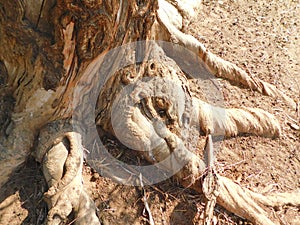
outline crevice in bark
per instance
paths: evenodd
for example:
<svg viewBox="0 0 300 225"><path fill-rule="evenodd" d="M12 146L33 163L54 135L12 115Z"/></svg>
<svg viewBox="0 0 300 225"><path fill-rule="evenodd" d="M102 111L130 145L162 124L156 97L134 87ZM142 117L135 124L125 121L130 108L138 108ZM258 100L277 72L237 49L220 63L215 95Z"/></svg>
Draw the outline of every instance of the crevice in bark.
<svg viewBox="0 0 300 225"><path fill-rule="evenodd" d="M47 132L51 130L51 122L69 119L77 113L81 113L84 117L89 110L76 111L85 101L93 87L98 81L106 81L96 106L96 123L133 149L150 149L142 154L150 163L160 162L174 152L176 160L188 162L176 176L184 186L193 188L198 191L202 191L202 184L199 180L205 170L205 163L187 147L189 140L202 134L223 135L230 137L246 133L273 138L280 135L280 126L275 117L259 109L224 109L210 105L192 96L185 73L186 68L180 66L179 59L174 61L175 56L156 43L146 47L138 42L134 50L113 53L107 64L102 64L102 57L114 48L129 43L158 39L179 44L191 51L202 59L201 65L215 75L272 97L282 97L294 108L295 102L273 86L260 80L253 79L247 73L231 63L224 61L207 50L201 43L191 36L184 34L184 28L199 2L174 1L170 4L162 0L138 1L131 0L93 1L72 1L68 0L48 1L41 0L31 8L32 0L20 1L10 1L0 0L0 89L5 91L6 95L0 94L0 102L7 106L7 113L0 118L1 132L8 136L1 136L0 146L10 150L1 151L1 165L4 169L3 180L7 178L10 172L24 160L33 148L38 133L45 124L49 125ZM44 165L44 171L49 187L46 195L50 209L48 220L49 225L57 220L65 223L75 207L78 224L98 224L93 203L82 188L81 175L83 156L81 138L84 132L75 133L65 130L63 126L51 134L40 133L35 157ZM217 203L234 212L258 224L273 224L260 204L272 207L285 204L299 205L299 198L292 198L290 194L280 194L270 197L254 193L241 187L225 177L218 176L220 187ZM119 95L131 83L133 95ZM127 59L133 63L121 70L115 71ZM70 146L64 145L61 137L69 139ZM169 162L163 169L173 169L173 165ZM117 99L119 104L114 108L113 102ZM171 16L176 11L176 19ZM156 61L151 58L159 55ZM115 73L108 79L110 72ZM63 158L56 159L61 153ZM222 117L222 112L226 112L226 116Z"/></svg>

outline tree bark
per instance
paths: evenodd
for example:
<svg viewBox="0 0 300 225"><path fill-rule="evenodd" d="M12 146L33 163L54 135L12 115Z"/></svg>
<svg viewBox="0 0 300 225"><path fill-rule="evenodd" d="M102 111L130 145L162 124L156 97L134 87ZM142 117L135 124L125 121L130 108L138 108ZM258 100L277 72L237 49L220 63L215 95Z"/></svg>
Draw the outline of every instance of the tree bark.
<svg viewBox="0 0 300 225"><path fill-rule="evenodd" d="M13 101L13 111L7 124L1 129L7 137L1 136L1 144L3 149L9 149L9 153L3 153L6 162L2 163L4 170L1 180L2 185L14 167L24 161L33 147L34 140L40 128L48 122L65 118L70 118L73 112L71 104L74 88L89 64L95 57L105 53L113 48L129 42L149 39L151 35L150 31L154 20L154 13L157 8L157 1L142 2L139 6L135 1L121 1L122 7L118 1L85 1L74 3L70 1L27 1L1 1L0 34L1 43L0 52L0 60L3 71L1 75L3 82L1 93L6 93Z"/></svg>
<svg viewBox="0 0 300 225"><path fill-rule="evenodd" d="M283 94L273 86L260 80L249 77L245 72L236 66L219 58L207 50L199 41L183 32L184 28L200 2L151 0L146 1L124 0L99 1L95 0L74 1L68 0L16 0L10 1L0 0L0 100L7 103L7 113L0 118L1 127L0 148L1 173L0 186L7 180L11 172L32 153L43 165L43 171L49 187L45 197L49 207L48 224L66 223L71 212L75 211L77 224L99 224L92 201L82 188L81 177L85 131L72 130L72 125L64 123L80 114L80 119L95 111L82 108L88 93L92 93L95 83L106 81L97 103L95 116L96 122L105 132L109 132L134 149L144 148L152 150L142 153L150 163L161 162L173 152L176 159L187 164L176 175L183 185L191 187L200 192L202 183L198 180L205 172L205 162L193 154L186 146L187 139L179 131L184 130L186 123L199 127L195 135L224 135L230 138L244 132L272 138L280 135L280 126L275 117L268 113L258 109L224 109L227 115L221 119L222 108L212 106L192 96L188 86L187 78L180 63L181 56L156 43L151 43L145 47L139 41L163 40L175 43L188 49L203 61L204 67L213 74L269 96L284 98L294 108L295 102ZM226 178L219 176L220 194L216 200L218 204L258 224L273 224L259 204L289 204L294 199L284 200L264 197L242 188ZM133 84L132 95L121 96L117 106L112 105L127 84ZM121 51L106 55L111 50L136 41L135 50ZM126 67L109 78L108 75L124 62L132 62L131 66ZM155 92L160 94L158 98L147 98ZM167 163L163 169L173 169L171 163ZM151 60L157 55L164 55L156 61ZM181 88L176 90L174 83ZM147 77L147 82L140 81ZM293 202L296 206L300 202ZM168 83L167 78L173 82Z"/></svg>

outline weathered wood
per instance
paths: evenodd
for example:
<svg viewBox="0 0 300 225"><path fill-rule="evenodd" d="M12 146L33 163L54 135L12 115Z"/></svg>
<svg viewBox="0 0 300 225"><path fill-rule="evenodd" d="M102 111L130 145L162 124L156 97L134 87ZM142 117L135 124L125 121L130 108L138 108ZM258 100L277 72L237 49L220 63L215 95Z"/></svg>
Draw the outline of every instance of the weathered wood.
<svg viewBox="0 0 300 225"><path fill-rule="evenodd" d="M151 163L161 162L172 154L172 158L160 169L173 170L181 169L175 176L186 186L202 192L202 184L199 179L206 169L204 161L194 154L188 146L189 135L197 136L202 134L223 135L230 137L243 133L272 137L280 136L280 125L273 115L258 109L224 109L210 105L192 96L188 83L188 78L180 61L182 56L158 43L150 40L160 40L177 43L202 60L205 68L215 75L272 97L282 97L294 108L296 103L271 85L258 79L254 79L245 72L233 64L225 61L208 51L198 40L184 33L184 29L201 1L192 1L180 0L176 1L152 0L147 1L123 0L100 1L40 0L33 4L32 0L16 0L12 1L0 0L0 90L6 93L0 97L13 99L7 120L1 131L4 135L0 136L0 169L2 173L0 180L0 186L6 181L12 171L34 150L36 157L43 165L49 188L45 196L48 200L49 211L48 224L54 224L60 222L66 223L68 215L74 210L77 217L76 224L98 224L94 206L82 187L81 180L81 171L83 158L81 138L85 132L78 130L66 131L64 126L59 127L59 131L50 133L52 121L65 122L80 113L79 119L88 116L96 117L96 124L117 137L122 142L133 149L147 149L142 154ZM258 224L273 224L260 204L271 206L286 204L300 205L290 194L280 194L279 197L259 195L241 187L228 179L217 175L220 187L216 202L227 209ZM99 95L96 107L96 115L82 107L91 95L95 94L92 89L101 81L105 83ZM147 42L146 46L139 42L134 47L124 51L110 51L117 47L138 41ZM126 61L132 63L121 70L116 70ZM122 94L126 87L131 87L130 93ZM192 128L197 131L188 133ZM109 56L109 60L102 60Z"/></svg>

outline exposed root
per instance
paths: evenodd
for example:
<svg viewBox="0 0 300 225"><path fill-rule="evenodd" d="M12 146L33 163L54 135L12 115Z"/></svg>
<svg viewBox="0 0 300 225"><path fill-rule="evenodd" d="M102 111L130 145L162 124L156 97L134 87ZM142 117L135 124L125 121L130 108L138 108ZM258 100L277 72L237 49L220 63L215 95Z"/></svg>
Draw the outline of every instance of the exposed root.
<svg viewBox="0 0 300 225"><path fill-rule="evenodd" d="M276 88L275 86L256 78L249 76L245 71L234 64L222 59L205 48L203 44L201 43L195 38L180 31L174 24L164 10L158 10L158 17L160 21L162 26L164 26L168 33L172 41L178 43L193 52L202 59L206 66L209 71L214 75L218 77L226 79L237 85L241 85L252 90L275 98L277 97L281 98L294 109L296 109L296 102L292 99Z"/></svg>
<svg viewBox="0 0 300 225"><path fill-rule="evenodd" d="M258 193L252 193L251 196L254 199L258 202L266 206L271 207L281 207L285 205L295 206L295 207L299 206L300 202L300 190L298 190L296 191L284 193L276 193L270 194L266 196Z"/></svg>
<svg viewBox="0 0 300 225"><path fill-rule="evenodd" d="M47 220L47 224L51 225L58 224L65 224L67 223L72 212L74 212L75 217L74 220L76 225L84 225L88 224L95 225L99 225L100 223L95 213L96 208L93 202L83 188L82 179L83 154L80 134L73 132L68 132L58 141L56 140L53 145L44 157L43 164L43 172L50 189L45 194L45 201L47 202L49 209Z"/></svg>
<svg viewBox="0 0 300 225"><path fill-rule="evenodd" d="M259 136L270 137L272 138L280 136L280 127L279 123L275 117L271 114L263 110L256 108L234 108L226 109L214 106L195 98L193 99L194 103L198 106L198 120L200 125L200 129L207 134L222 135L229 137L237 136L239 134L254 134Z"/></svg>
<svg viewBox="0 0 300 225"><path fill-rule="evenodd" d="M54 195L59 191L62 190L68 186L79 173L81 174L80 168L82 167L83 159L82 151L81 147L82 148L81 144L77 145L79 140L74 139L77 138L75 133L68 132L70 133L66 133L66 138L68 138L70 146L69 147L69 151L66 159L63 166L65 168L65 172L61 178L52 183L52 186L51 186L46 194L47 198L48 196L50 197ZM51 162L46 162L48 163L43 165L45 169L49 168L50 169L56 169L53 172L55 173L57 169L55 168L57 167L52 168ZM59 146L58 148L58 152L60 150ZM62 167L60 171L63 169Z"/></svg>
<svg viewBox="0 0 300 225"><path fill-rule="evenodd" d="M208 165L207 172L204 176L202 187L203 192L206 198L206 201L204 215L204 225L208 225L212 224L213 220L213 214L216 203L216 200L219 194L219 184L218 179L215 172L214 163L214 155L211 135L208 135L207 140L205 151L207 156Z"/></svg>
<svg viewBox="0 0 300 225"><path fill-rule="evenodd" d="M177 171L182 168L175 176L185 187L190 187L200 192L203 192L203 185L202 178L207 168L203 160L187 149L183 140L180 136L170 130L165 121L155 109L153 102L146 102L142 105L143 101L133 100L138 104L133 104L128 101L128 95L122 95L112 116L113 125L115 133L123 142L128 141L129 147L135 147L135 149L149 149L150 152L146 151L141 153L149 162L154 163L166 160L162 168L171 171ZM274 116L262 110L249 108L239 109L225 109L213 106L195 98L192 98L192 104L183 111L191 112L188 118L194 123L198 124L201 130L208 134L219 135L224 135L230 137L243 133L247 133L270 137L277 137L280 133L280 125ZM257 224L266 225L275 223L268 218L269 217L262 205L267 206L271 204L268 197L260 198L262 196L242 187L230 180L217 174L213 175L207 177L207 181L212 181L217 180L219 193L215 195L215 199L211 198L207 203L207 211L208 221L211 216L213 207L216 202L232 212ZM183 90L170 87L164 87L166 99L170 100L169 106L161 107L171 118L176 118L176 124L183 124L182 118L178 108L168 109L172 105L183 105L175 102L185 102L188 98L183 93L181 98L172 99L172 91L176 90L177 94ZM157 93L162 89L159 82L152 84L149 80L147 84L142 88L135 87L130 93L140 93L142 89L144 99L150 98L153 94L153 89L146 89L147 85L154 87ZM154 149L149 140L155 140L153 143L160 141L160 145ZM210 193L214 192L207 189L203 193ZM146 138L140 138L141 136L146 134ZM211 145L211 138L207 143ZM136 106L141 103L140 109ZM288 203L284 202L279 199L280 203ZM123 141L124 136L127 139ZM297 205L299 202L293 202ZM138 144L141 146L133 146ZM168 158L171 153L173 155Z"/></svg>
<svg viewBox="0 0 300 225"><path fill-rule="evenodd" d="M219 176L220 189L220 193L217 199L217 203L221 205L225 208L231 212L235 213L237 215L247 219L259 225L272 225L276 224L272 220L268 218L267 212L258 204L260 203L256 201L252 197L253 192L242 187L235 183L231 180L225 177Z"/></svg>
<svg viewBox="0 0 300 225"><path fill-rule="evenodd" d="M273 221L268 217L267 213L263 207L276 207L286 205L300 206L300 192L286 193L281 193L268 195L264 195L253 192L247 189L242 187L231 180L223 176L217 175L218 185L219 187L217 199L217 203L236 215L240 216L259 225L273 225L277 223ZM199 179L205 171L205 168L199 168L198 173L195 173L196 170L192 169L197 165L203 165L204 163L200 158L194 155L192 159L183 169L181 172L176 175L176 176L181 182L184 186L193 188L197 191L202 192L203 188L203 183ZM186 155L191 155L191 153L185 148Z"/></svg>
<svg viewBox="0 0 300 225"><path fill-rule="evenodd" d="M206 174L207 169L204 161L187 149L183 144L181 139L171 132L164 126L160 126L161 131L159 135L166 140L168 146L172 146L173 153L174 155L173 162L168 169L172 171L174 163L182 164L187 162L180 172L178 172L175 176L185 187L192 188L199 192L203 192L207 194L212 201L208 201L207 215L211 215L214 202L214 198L212 196L216 197L216 202L231 212L256 224L261 225L272 225L276 224L276 221L272 221L268 216L265 207L273 207L285 205L289 205L300 206L300 197L299 199L300 192L292 193L283 193L268 195L257 194L247 189L242 187L231 180L225 177L215 174L216 178L209 179L205 182L211 181L209 185L202 182L203 175ZM207 145L211 146L207 149L212 148L211 138L207 140ZM161 158L157 151L157 159L166 157L165 156L163 151ZM217 185L216 190L213 186L213 184Z"/></svg>

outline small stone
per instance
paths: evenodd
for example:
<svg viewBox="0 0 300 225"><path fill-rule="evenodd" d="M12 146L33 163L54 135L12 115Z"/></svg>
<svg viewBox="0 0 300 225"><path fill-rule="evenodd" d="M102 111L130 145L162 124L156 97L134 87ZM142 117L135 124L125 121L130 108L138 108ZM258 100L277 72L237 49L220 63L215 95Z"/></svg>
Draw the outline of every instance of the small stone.
<svg viewBox="0 0 300 225"><path fill-rule="evenodd" d="M97 179L101 176L97 173L94 173L93 176L94 179Z"/></svg>
<svg viewBox="0 0 300 225"><path fill-rule="evenodd" d="M288 122L287 124L294 130L299 131L300 129L299 125L296 125L298 124Z"/></svg>

